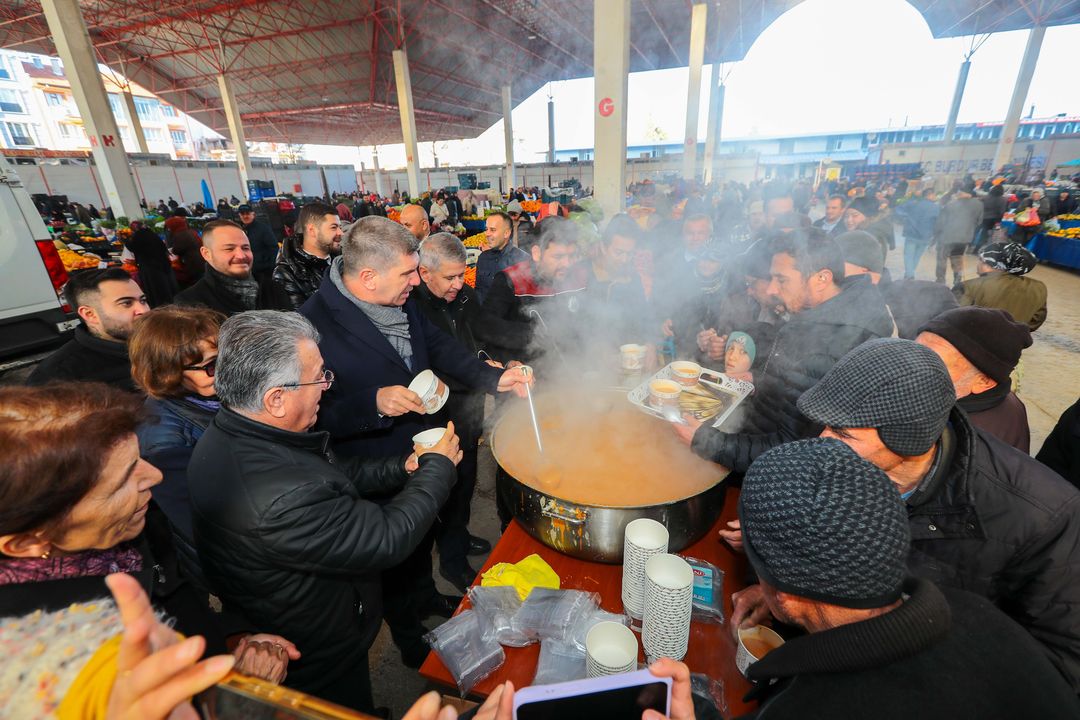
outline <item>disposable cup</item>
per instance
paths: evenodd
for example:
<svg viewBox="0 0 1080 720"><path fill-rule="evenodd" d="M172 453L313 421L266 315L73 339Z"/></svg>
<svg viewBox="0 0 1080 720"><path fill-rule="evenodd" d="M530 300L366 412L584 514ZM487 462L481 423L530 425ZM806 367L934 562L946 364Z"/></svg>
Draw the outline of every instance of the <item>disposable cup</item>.
<svg viewBox="0 0 1080 720"><path fill-rule="evenodd" d="M775 632L769 628L762 626L752 626L754 627L739 629L738 634L739 641L736 656L736 664L740 672L745 676L750 665L761 659L769 652L784 644L784 640Z"/></svg>
<svg viewBox="0 0 1080 720"><path fill-rule="evenodd" d="M407 388L419 396L426 409L427 414L434 414L441 409L449 397L449 387L429 369L421 371L413 380Z"/></svg>
<svg viewBox="0 0 1080 720"><path fill-rule="evenodd" d="M697 384L703 368L698 364L690 361L675 361L670 366L672 379L680 385L689 387Z"/></svg>
<svg viewBox="0 0 1080 720"><path fill-rule="evenodd" d="M631 630L624 625L615 622L603 621L593 626L586 635L586 665L588 677L596 677L631 672L637 669L638 647L637 638Z"/></svg>
<svg viewBox="0 0 1080 720"><path fill-rule="evenodd" d="M693 572L691 567L683 558L670 554L658 554L649 558L645 567L646 593L642 624L642 642L649 658L668 657L679 661L685 656L688 644L693 598Z"/></svg>
<svg viewBox="0 0 1080 720"><path fill-rule="evenodd" d="M650 402L653 407L659 407L670 406L677 407L681 390L680 385L672 380L659 379L649 382L649 394Z"/></svg>
<svg viewBox="0 0 1080 720"><path fill-rule="evenodd" d="M640 620L644 609L645 593L645 564L651 556L668 552L669 533L664 525L652 519L641 518L632 521L626 526L624 537L623 572L622 579L622 599L625 611L636 620Z"/></svg>
<svg viewBox="0 0 1080 720"><path fill-rule="evenodd" d="M646 352L646 347L638 344L628 344L620 346L621 366L623 370L639 370L643 369Z"/></svg>
<svg viewBox="0 0 1080 720"><path fill-rule="evenodd" d="M433 447L442 439L447 429L446 427L439 427L426 430L414 435L412 439L414 444L426 449Z"/></svg>

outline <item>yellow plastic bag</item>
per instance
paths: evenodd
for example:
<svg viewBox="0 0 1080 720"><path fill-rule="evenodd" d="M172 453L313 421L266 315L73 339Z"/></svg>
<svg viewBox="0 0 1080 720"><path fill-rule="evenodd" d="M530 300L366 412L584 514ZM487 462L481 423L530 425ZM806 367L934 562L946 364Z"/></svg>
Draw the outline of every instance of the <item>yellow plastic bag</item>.
<svg viewBox="0 0 1080 720"><path fill-rule="evenodd" d="M538 554L533 554L516 563L499 563L493 566L482 575L481 587L510 586L515 588L521 600L525 600L534 587L541 587L553 589L560 589L560 578L550 566Z"/></svg>

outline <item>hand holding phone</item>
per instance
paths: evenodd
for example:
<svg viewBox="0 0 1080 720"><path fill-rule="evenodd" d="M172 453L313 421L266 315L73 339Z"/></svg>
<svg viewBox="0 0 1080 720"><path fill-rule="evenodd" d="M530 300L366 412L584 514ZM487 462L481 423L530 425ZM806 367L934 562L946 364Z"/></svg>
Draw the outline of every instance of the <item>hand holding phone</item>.
<svg viewBox="0 0 1080 720"><path fill-rule="evenodd" d="M661 719L671 711L672 677L659 677L648 670L642 670L637 672L524 688L515 694L513 706L515 720L594 720L598 718L638 718L651 709ZM686 672L686 683L689 690L689 671Z"/></svg>

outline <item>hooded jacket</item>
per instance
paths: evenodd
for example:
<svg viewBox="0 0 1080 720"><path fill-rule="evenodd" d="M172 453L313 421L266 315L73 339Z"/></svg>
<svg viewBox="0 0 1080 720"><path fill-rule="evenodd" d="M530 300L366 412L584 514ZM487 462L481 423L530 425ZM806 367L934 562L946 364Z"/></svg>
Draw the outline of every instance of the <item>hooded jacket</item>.
<svg viewBox="0 0 1080 720"><path fill-rule="evenodd" d="M279 634L297 644L303 658L289 663L287 685L315 695L360 675L355 668L367 664L367 653L381 622L379 571L400 563L413 551L430 528L456 477L454 465L447 457L429 453L421 457L419 469L410 477L404 472L404 455L375 459L339 459L331 450L327 432L296 433L277 429L222 408L195 446L189 469L189 486L196 543L205 573L227 609L238 608L263 631ZM367 500L379 496L383 505Z"/></svg>
<svg viewBox="0 0 1080 720"><path fill-rule="evenodd" d="M301 236L294 236L285 237L279 257L273 271L273 279L283 287L291 302L294 309L299 307L318 290L325 272L330 266L332 258L319 258L303 250Z"/></svg>
<svg viewBox="0 0 1080 720"><path fill-rule="evenodd" d="M736 472L745 472L754 459L772 447L800 438L816 436L822 429L804 417L795 406L799 396L819 381L843 355L866 340L891 336L894 324L881 296L866 274L843 280L840 294L815 307L794 314L778 331L770 353L760 373L755 373L756 387L743 429L738 433L726 433L704 424L693 437L692 449L702 457L718 463Z"/></svg>
<svg viewBox="0 0 1080 720"><path fill-rule="evenodd" d="M69 382L74 381L99 381L129 392L139 392L131 376L131 364L126 343L101 339L90 333L85 326L80 324L74 331L73 338L39 363L25 383L32 386L42 385L51 381Z"/></svg>
<svg viewBox="0 0 1080 720"><path fill-rule="evenodd" d="M1075 692L1080 692L1080 557L1080 491L1039 462L972 426L964 412L954 407L939 448L935 466L906 502L912 539L908 566L913 575L934 581L937 585L962 589L985 597L1027 630L1040 643L1054 666L1063 674Z"/></svg>

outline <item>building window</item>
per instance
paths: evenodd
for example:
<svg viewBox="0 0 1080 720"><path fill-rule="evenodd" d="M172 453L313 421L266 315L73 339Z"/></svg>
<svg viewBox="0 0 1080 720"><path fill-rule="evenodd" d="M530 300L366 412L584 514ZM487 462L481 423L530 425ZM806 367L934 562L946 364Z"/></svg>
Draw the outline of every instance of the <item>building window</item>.
<svg viewBox="0 0 1080 720"><path fill-rule="evenodd" d="M124 115L121 101L118 95L112 94L108 94L108 101L112 112L117 119L123 119Z"/></svg>
<svg viewBox="0 0 1080 720"><path fill-rule="evenodd" d="M58 107L64 105L64 100L63 96L57 93L47 92L45 95L46 105L53 107Z"/></svg>
<svg viewBox="0 0 1080 720"><path fill-rule="evenodd" d="M65 123L60 123L58 126L60 136L66 139L70 139L76 137L77 133L72 125Z"/></svg>
<svg viewBox="0 0 1080 720"><path fill-rule="evenodd" d="M140 118L151 120L159 120L161 116L160 113L160 107L157 101L153 99L139 97L135 97L134 101L137 113Z"/></svg>
<svg viewBox="0 0 1080 720"><path fill-rule="evenodd" d="M0 56L0 79L9 80L13 79L12 73L9 69L7 58Z"/></svg>
<svg viewBox="0 0 1080 720"><path fill-rule="evenodd" d="M18 146L31 146L35 145L29 125L25 123L7 122L5 124L13 145Z"/></svg>
<svg viewBox="0 0 1080 720"><path fill-rule="evenodd" d="M21 96L17 91L9 89L0 89L0 111L16 113L24 113Z"/></svg>
<svg viewBox="0 0 1080 720"><path fill-rule="evenodd" d="M159 128L148 127L143 129L144 138L149 142L155 142L163 140L163 131Z"/></svg>
<svg viewBox="0 0 1080 720"><path fill-rule="evenodd" d="M187 143L187 137L185 132L181 130L171 130L170 133L173 143L177 145L183 145Z"/></svg>
<svg viewBox="0 0 1080 720"><path fill-rule="evenodd" d="M168 117L177 117L177 114L175 108L169 105L161 104L160 107L163 114Z"/></svg>

